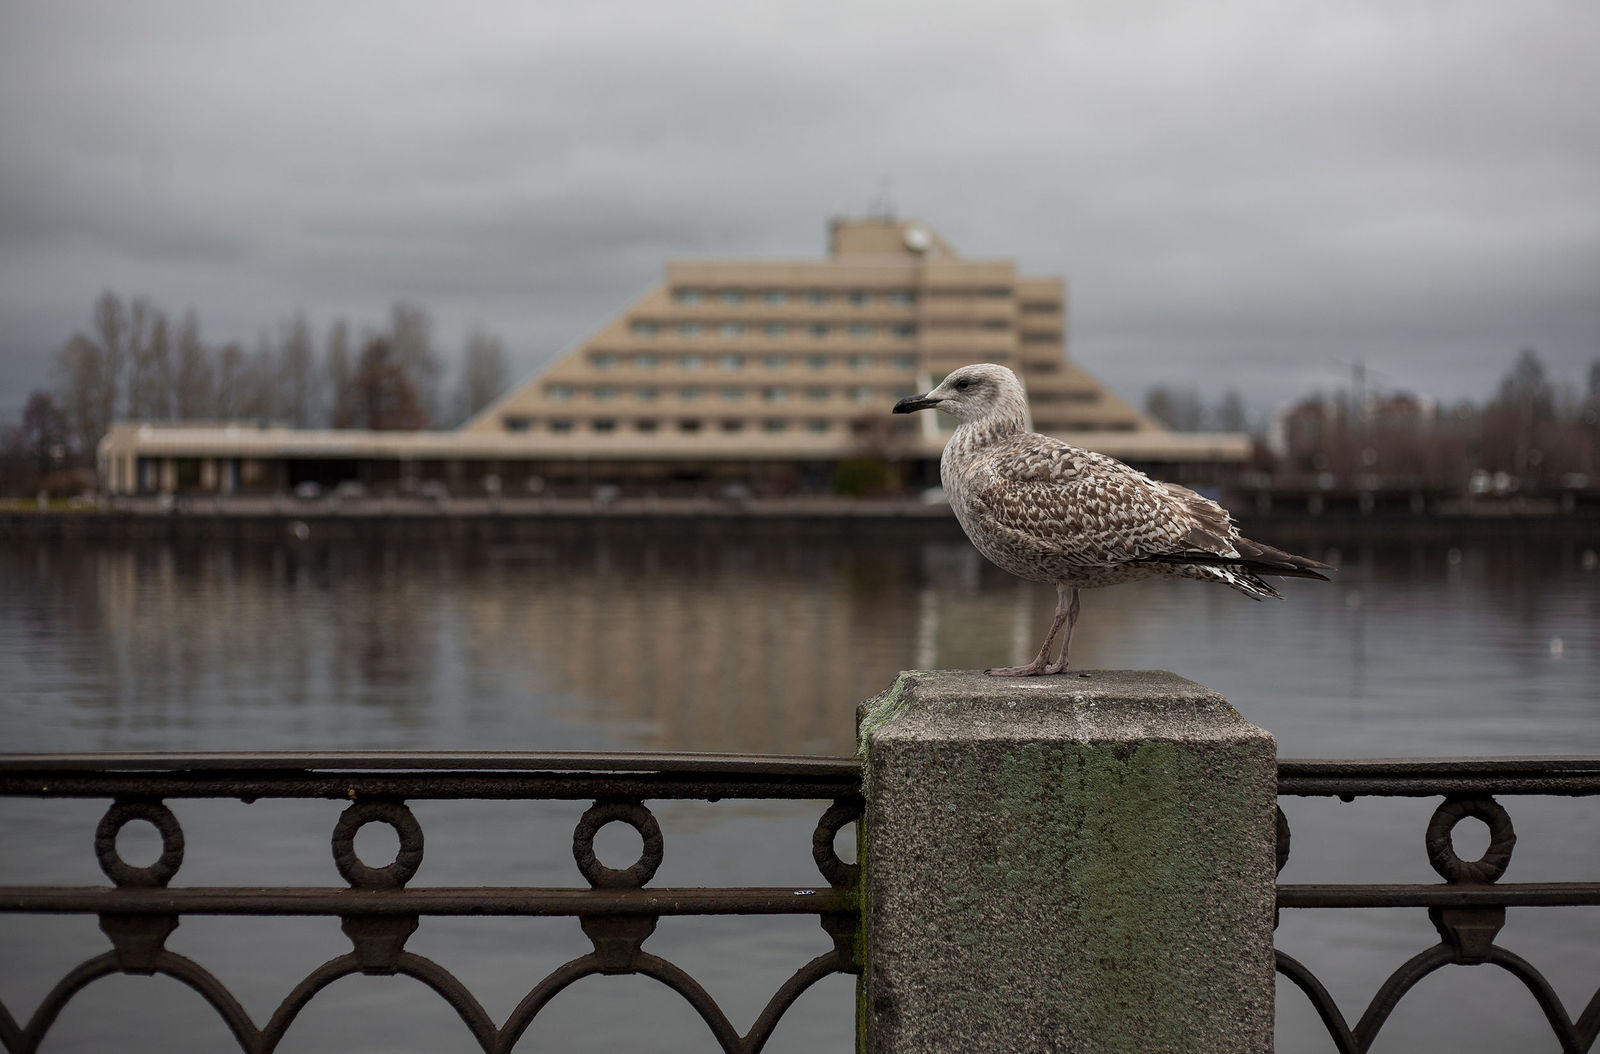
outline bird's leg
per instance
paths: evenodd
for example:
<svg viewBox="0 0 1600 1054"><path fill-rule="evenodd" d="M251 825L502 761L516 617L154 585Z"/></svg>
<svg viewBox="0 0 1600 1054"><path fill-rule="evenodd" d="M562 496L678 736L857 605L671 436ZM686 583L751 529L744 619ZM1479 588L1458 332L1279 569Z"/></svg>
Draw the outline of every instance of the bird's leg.
<svg viewBox="0 0 1600 1054"><path fill-rule="evenodd" d="M1046 667L1043 672L1047 674L1064 673L1068 668L1068 659L1073 631L1080 609L1080 597L1078 588L1074 586L1071 590L1071 599L1067 609L1064 640L1059 661Z"/></svg>
<svg viewBox="0 0 1600 1054"><path fill-rule="evenodd" d="M1050 664L1050 658L1056 638L1063 625L1067 625L1070 638L1070 625L1076 614L1076 588L1072 591L1074 599L1069 609L1066 587L1058 584L1058 601L1050 627L1042 647L1034 660L1026 665L989 669L984 672L992 676L1028 676L1058 672L1065 667Z"/></svg>

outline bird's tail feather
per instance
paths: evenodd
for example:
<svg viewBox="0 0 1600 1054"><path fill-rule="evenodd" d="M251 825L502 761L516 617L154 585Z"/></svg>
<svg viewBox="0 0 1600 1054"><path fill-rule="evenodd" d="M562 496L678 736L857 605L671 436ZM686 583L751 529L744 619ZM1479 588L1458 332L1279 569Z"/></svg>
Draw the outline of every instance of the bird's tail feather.
<svg viewBox="0 0 1600 1054"><path fill-rule="evenodd" d="M1330 565L1243 538L1233 539L1233 545L1239 555L1235 557L1204 551L1192 550L1156 555L1145 559L1151 562L1194 565L1239 571L1252 578L1261 575L1289 578L1302 578L1328 581L1329 577L1321 572L1334 570ZM1275 596L1277 592L1263 582L1259 584Z"/></svg>

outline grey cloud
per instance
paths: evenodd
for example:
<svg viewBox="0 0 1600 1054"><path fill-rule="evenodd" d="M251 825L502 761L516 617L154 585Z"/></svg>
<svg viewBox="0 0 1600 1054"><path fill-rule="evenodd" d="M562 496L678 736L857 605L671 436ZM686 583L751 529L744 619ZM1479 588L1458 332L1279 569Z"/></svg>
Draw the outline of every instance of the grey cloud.
<svg viewBox="0 0 1600 1054"><path fill-rule="evenodd" d="M902 211L921 215L971 255L1016 257L1029 271L1066 275L1072 302L1070 352L1135 401L1153 380L1248 386L1258 402L1292 395L1359 357L1447 396L1483 393L1523 343L1539 347L1557 374L1572 377L1600 348L1600 117L1592 105L1600 80L1588 48L1600 26L1597 9L1545 0L1528 3L1179 4L487 4L194 5L151 2L10 4L0 36L0 115L10 132L0 167L0 301L6 324L0 417L39 376L28 364L82 326L94 295L106 285L199 310L213 334L248 338L302 306L317 319L375 319L400 296L428 305L449 348L475 323L502 333L525 370L583 336L654 280L667 256L817 255L829 214L860 210L886 175Z"/></svg>

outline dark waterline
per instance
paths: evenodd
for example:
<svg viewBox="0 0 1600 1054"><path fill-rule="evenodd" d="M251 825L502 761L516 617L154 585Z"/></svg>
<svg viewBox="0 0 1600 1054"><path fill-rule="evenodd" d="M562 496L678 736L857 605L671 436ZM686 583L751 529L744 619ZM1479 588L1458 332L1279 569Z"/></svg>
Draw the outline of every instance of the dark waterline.
<svg viewBox="0 0 1600 1054"><path fill-rule="evenodd" d="M1027 658L1047 623L1054 591L1014 580L982 562L951 523L568 522L317 530L301 541L278 524L212 538L194 534L115 540L13 538L0 547L0 717L5 750L354 749L665 749L847 754L854 703L881 690L901 668L988 666ZM1221 691L1251 720L1276 733L1284 756L1599 753L1600 538L1542 527L1498 534L1478 528L1401 536L1306 526L1254 533L1340 565L1336 583L1287 583L1288 602L1262 605L1205 583L1158 581L1086 594L1074 665L1167 668ZM661 808L669 844L660 885L815 882L807 840L819 806ZM429 805L428 883L576 883L566 845L577 809ZM196 803L179 809L193 847L182 881L238 883L254 860L273 880L328 884L326 807ZM1432 880L1419 846L1431 803L1289 803L1296 850L1285 881ZM649 946L690 966L743 1028L789 969L827 946L816 924L686 920L660 929ZM1458 969L1408 998L1384 1033L1394 1049L1510 1049L1535 1035L1533 1002L1508 978ZM1318 970L1353 1017L1387 970L1434 939L1424 916L1393 912L1286 912L1279 942ZM543 972L586 946L574 923L492 924L427 920L412 945L466 975L497 1020ZM365 978L329 989L290 1034L288 1049L469 1049L449 1009ZM275 923L187 919L170 943L208 965L231 958L247 1008L258 1021L305 970L348 946L325 919ZM684 1006L640 979L602 979L564 994L535 1032L566 1051L647 1040L646 1049L704 1050L705 1036ZM0 881L102 882L86 846L101 806L5 802L0 830L9 846ZM0 1000L21 1016L68 967L104 946L91 920L0 918ZM1600 919L1576 910L1513 912L1503 942L1541 965L1571 1007L1582 1006L1600 974ZM53 1036L59 1050L109 1050L117 1016L180 1006L194 1026L193 1050L217 1049L207 1012L172 983L119 977L72 1002ZM1510 802L1520 836L1516 880L1589 878L1600 872L1600 838L1573 840L1569 830L1600 831L1591 804ZM778 1031L770 1050L848 1049L851 987L837 978L807 995ZM1323 1050L1314 1021L1295 995L1280 996L1280 1050ZM619 991L666 1016L658 1027L606 1009ZM366 1008L393 1022L374 1040L350 1023ZM1502 998L1508 1008L1488 1024L1467 1010Z"/></svg>

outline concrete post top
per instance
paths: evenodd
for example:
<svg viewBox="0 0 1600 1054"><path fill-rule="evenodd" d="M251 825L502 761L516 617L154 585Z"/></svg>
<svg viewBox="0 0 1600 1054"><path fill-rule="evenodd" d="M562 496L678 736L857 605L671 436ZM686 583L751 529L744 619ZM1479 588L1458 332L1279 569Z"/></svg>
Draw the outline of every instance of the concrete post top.
<svg viewBox="0 0 1600 1054"><path fill-rule="evenodd" d="M1271 734L1249 723L1218 693L1170 672L1151 670L1100 670L1039 677L993 677L977 671L906 671L886 693L862 704L858 715L862 744L900 739L933 740L1039 739L1086 743L1107 743L1158 740L1231 741L1272 738Z"/></svg>

